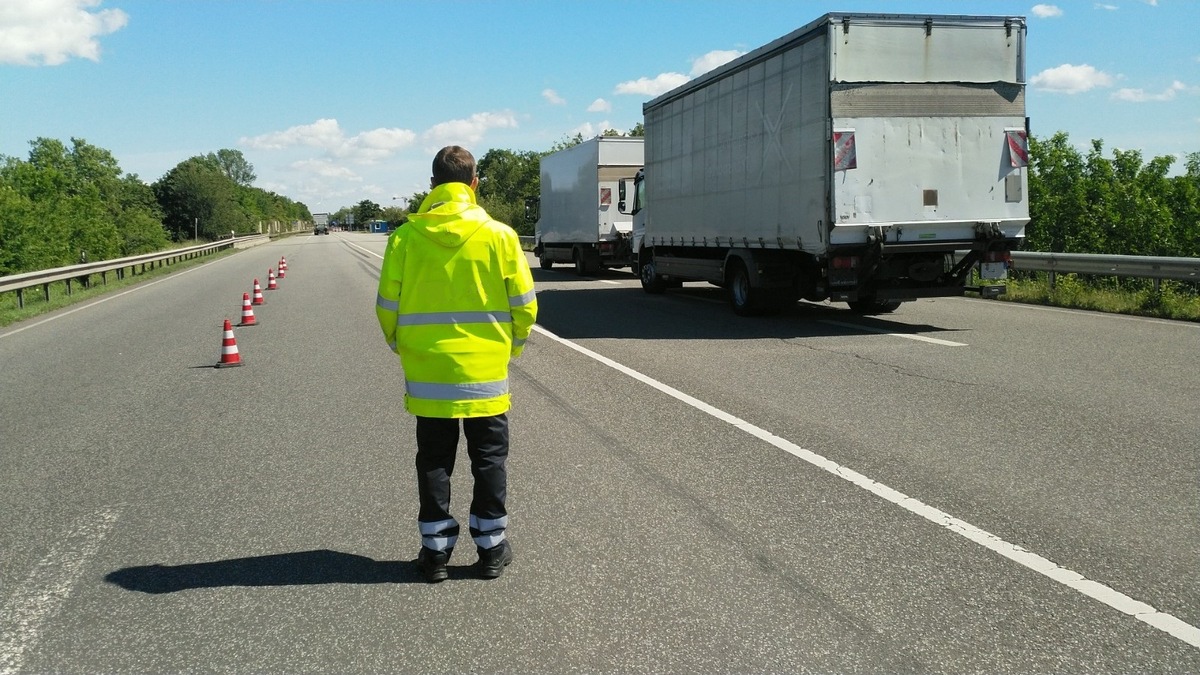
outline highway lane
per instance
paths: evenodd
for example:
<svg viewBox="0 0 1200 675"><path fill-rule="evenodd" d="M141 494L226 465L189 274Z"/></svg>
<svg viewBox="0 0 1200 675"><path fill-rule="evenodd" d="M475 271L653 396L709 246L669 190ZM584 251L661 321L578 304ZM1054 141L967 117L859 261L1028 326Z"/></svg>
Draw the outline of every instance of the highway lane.
<svg viewBox="0 0 1200 675"><path fill-rule="evenodd" d="M497 583L469 581L463 566L440 587L415 583L410 421L387 393L399 376L370 313L382 236L342 234L272 243L51 321L14 326L0 334L0 357L6 372L0 512L0 671L284 670L580 670L1067 671L1196 670L1200 650L941 528L549 337L556 334L1172 615L1197 624L1196 448L1195 386L1185 369L1196 327L953 299L908 304L893 316L862 320L834 307L801 306L786 316L749 321L732 316L705 286L648 298L625 272L580 279L563 270L537 271L543 326L514 368L512 503L517 562ZM257 312L262 326L235 330L246 367L216 371L221 317L236 318L242 291L284 254L289 274ZM952 346L884 334L902 332L965 345ZM468 545L453 564L473 561Z"/></svg>

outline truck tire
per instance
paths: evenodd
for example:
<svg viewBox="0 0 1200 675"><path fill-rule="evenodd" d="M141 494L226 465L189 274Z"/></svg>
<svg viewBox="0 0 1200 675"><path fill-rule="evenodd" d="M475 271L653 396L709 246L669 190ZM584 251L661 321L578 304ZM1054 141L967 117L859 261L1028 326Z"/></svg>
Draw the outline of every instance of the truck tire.
<svg viewBox="0 0 1200 675"><path fill-rule="evenodd" d="M576 247L573 252L573 260L576 274L579 276L583 276L587 275L588 271L586 262L585 262L582 250Z"/></svg>
<svg viewBox="0 0 1200 675"><path fill-rule="evenodd" d="M731 263L726 286L733 311L740 316L754 316L762 313L762 304L759 298L761 293L752 286L748 272L744 264L740 261L735 261Z"/></svg>
<svg viewBox="0 0 1200 675"><path fill-rule="evenodd" d="M868 298L848 302L849 308L854 312L866 315L881 314L891 313L897 309L902 302L899 300L877 300L873 298Z"/></svg>
<svg viewBox="0 0 1200 675"><path fill-rule="evenodd" d="M662 277L657 274L654 263L652 258L639 266L639 275L643 289L646 293L653 294L660 294L664 293L668 285Z"/></svg>
<svg viewBox="0 0 1200 675"><path fill-rule="evenodd" d="M550 270L553 266L553 261L543 253L539 258L539 265L542 270Z"/></svg>

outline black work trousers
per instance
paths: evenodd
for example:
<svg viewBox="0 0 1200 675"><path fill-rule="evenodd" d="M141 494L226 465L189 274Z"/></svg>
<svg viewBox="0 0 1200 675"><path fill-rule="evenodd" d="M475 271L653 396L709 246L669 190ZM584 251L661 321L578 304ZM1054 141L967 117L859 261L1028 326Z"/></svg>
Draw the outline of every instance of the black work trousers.
<svg viewBox="0 0 1200 675"><path fill-rule="evenodd" d="M469 524L470 534L479 548L492 548L504 541L507 526L506 495L507 488L506 465L509 448L509 427L506 413L494 416L461 419L461 427L466 439L474 482ZM455 547L460 527L450 512L451 484L460 433L460 420L416 416L417 451L416 464L420 505L418 520L423 546L438 551L446 551Z"/></svg>

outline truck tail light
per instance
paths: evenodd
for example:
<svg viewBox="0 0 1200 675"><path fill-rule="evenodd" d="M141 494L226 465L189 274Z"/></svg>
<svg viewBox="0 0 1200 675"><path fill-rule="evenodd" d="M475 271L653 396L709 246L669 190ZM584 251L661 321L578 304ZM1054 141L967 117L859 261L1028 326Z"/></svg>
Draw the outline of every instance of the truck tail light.
<svg viewBox="0 0 1200 675"><path fill-rule="evenodd" d="M1002 262L1007 264L1011 264L1011 253L1007 251L990 251L985 254L984 262Z"/></svg>
<svg viewBox="0 0 1200 675"><path fill-rule="evenodd" d="M839 270L857 269L860 260L860 256L839 256L831 259L831 265L832 269Z"/></svg>

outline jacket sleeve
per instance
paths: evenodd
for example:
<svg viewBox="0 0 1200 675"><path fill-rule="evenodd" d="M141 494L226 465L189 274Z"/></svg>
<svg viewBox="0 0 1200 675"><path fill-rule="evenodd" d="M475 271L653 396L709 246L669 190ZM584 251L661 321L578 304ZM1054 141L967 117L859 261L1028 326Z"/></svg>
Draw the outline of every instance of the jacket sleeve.
<svg viewBox="0 0 1200 675"><path fill-rule="evenodd" d="M375 309L378 321L386 342L393 352L398 352L396 334L405 250L398 231L389 240L385 251L380 275Z"/></svg>
<svg viewBox="0 0 1200 675"><path fill-rule="evenodd" d="M520 355L536 320L538 308L532 275L526 256L520 245L519 239L514 233L506 239L506 256L510 263L507 267L511 270L505 280L512 319L513 340L511 354L513 358Z"/></svg>

